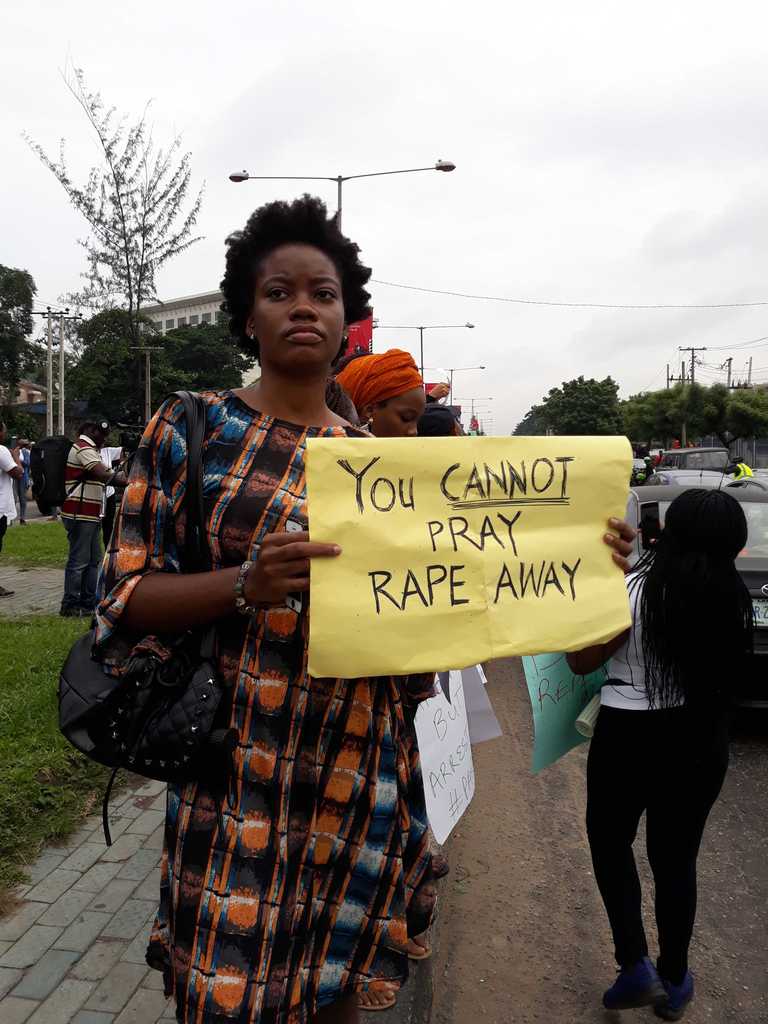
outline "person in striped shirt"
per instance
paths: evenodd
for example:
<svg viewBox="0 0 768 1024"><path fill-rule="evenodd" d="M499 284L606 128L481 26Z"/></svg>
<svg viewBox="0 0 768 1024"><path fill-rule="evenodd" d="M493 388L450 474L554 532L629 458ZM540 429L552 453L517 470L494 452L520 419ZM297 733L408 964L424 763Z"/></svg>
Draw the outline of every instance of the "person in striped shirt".
<svg viewBox="0 0 768 1024"><path fill-rule="evenodd" d="M69 555L65 571L65 584L60 614L66 618L92 614L96 601L96 587L99 568L103 554L100 536L106 485L126 486L127 481L123 474L108 469L101 460L100 450L105 444L109 430L108 421L83 422L80 434L69 451L65 474L65 500L61 510L61 518L67 533L69 545Z"/></svg>

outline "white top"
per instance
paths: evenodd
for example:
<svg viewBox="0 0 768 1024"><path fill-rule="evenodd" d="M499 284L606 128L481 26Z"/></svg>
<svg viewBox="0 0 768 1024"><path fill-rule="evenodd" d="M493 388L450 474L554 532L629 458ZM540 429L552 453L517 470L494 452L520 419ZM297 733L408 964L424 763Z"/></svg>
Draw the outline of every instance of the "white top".
<svg viewBox="0 0 768 1024"><path fill-rule="evenodd" d="M650 710L650 705L646 685L646 675L642 639L641 604L644 582L634 574L626 576L632 622L627 640L607 662L606 669L609 679L620 680L622 685L604 684L601 690L601 705L629 710ZM681 698L665 707L679 706L684 702Z"/></svg>
<svg viewBox="0 0 768 1024"><path fill-rule="evenodd" d="M16 518L16 508L14 498L13 478L9 474L17 465L8 448L0 444L0 518L5 516L9 523Z"/></svg>
<svg viewBox="0 0 768 1024"><path fill-rule="evenodd" d="M113 447L107 446L100 449L100 457L102 462L107 468L111 470L115 461L120 461L123 451L122 447ZM115 494L115 488L108 484L105 489L105 500Z"/></svg>
<svg viewBox="0 0 768 1024"><path fill-rule="evenodd" d="M645 683L645 666L643 654L640 606L644 583L638 581L636 575L630 574L627 578L632 623L627 640L614 654L609 660L606 666L609 679L620 680L627 685L618 686L604 685L601 690L601 705L632 710L649 710L649 701Z"/></svg>

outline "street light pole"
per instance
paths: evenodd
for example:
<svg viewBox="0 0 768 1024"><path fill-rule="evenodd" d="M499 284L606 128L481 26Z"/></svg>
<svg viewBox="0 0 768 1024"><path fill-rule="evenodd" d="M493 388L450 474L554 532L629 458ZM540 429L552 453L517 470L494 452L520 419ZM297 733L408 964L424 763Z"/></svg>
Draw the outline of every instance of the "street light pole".
<svg viewBox="0 0 768 1024"><path fill-rule="evenodd" d="M152 415L151 369L151 352L163 351L161 346L136 346L131 349L145 356L144 390L144 408L145 423L148 423Z"/></svg>
<svg viewBox="0 0 768 1024"><path fill-rule="evenodd" d="M445 172L452 172L456 166L453 162L447 160L439 159L436 163L428 167L413 168L381 172L374 172L352 175L320 176L274 175L250 175L246 169L240 172L234 172L229 175L229 180L235 183L239 183L250 180L275 180L328 181L337 182L337 211L336 216L337 226L341 231L342 213L342 190L344 182L357 179L434 170Z"/></svg>
<svg viewBox="0 0 768 1024"><path fill-rule="evenodd" d="M475 329L475 324L468 322L461 325L388 325L374 324L375 329L396 330L414 329L420 331L420 372L423 380L424 376L424 355L423 332L429 329L462 329L460 328Z"/></svg>

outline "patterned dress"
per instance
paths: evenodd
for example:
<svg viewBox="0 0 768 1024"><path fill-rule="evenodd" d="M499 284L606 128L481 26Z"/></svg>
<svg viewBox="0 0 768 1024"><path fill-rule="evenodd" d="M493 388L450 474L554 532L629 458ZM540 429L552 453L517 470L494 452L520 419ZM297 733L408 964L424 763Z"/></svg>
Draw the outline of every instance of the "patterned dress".
<svg viewBox="0 0 768 1024"><path fill-rule="evenodd" d="M421 785L409 755L404 711L432 694L432 676L313 680L307 676L307 595L300 612L283 607L261 611L252 620L235 614L219 622L218 674L231 685L231 723L240 735L225 799L201 781L169 787L160 907L151 938L147 962L165 973L167 993L175 995L178 1021L190 1024L267 1024L304 1024L316 1010L380 978L406 978L406 917L414 892L431 871L425 820L409 813L409 794ZM206 393L207 429L204 457L204 492L209 541L215 569L237 565L248 559L265 533L285 529L288 520L307 528L304 461L306 437L358 435L353 428L306 428L255 412L232 392ZM162 407L148 427L138 452L101 580L95 649L110 669L118 673L131 649L119 622L133 588L146 572L178 572L184 525L185 423L181 404L174 399ZM345 626L339 619L339 643L344 644Z"/></svg>

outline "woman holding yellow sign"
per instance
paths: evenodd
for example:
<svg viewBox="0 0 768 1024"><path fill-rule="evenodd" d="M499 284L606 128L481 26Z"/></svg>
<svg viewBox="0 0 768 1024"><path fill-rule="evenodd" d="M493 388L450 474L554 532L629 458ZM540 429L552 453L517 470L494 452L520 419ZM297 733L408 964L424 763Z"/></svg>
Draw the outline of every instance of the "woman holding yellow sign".
<svg viewBox="0 0 768 1024"><path fill-rule="evenodd" d="M320 201L307 196L293 202L262 206L227 242L227 266L222 286L233 335L261 361L262 378L250 388L203 394L205 414L203 506L212 571L185 574L179 558L184 548L187 426L180 401L166 401L144 431L106 561L97 616L96 652L110 671L124 671L137 647L162 662L176 637L217 627L216 674L229 694L228 724L238 738L224 793L207 775L169 786L159 911L152 931L148 961L162 973L180 1024L213 1024L228 1019L244 1024L357 1024L356 994L383 980L406 977L408 940L406 922L410 767L404 751L405 706L430 697L435 677L309 678L307 667L310 562L340 555L338 544L311 542L308 531L305 452L308 438L363 436L326 405L326 381L343 345L344 326L368 314L368 270ZM628 552L625 527L607 536L619 563Z"/></svg>
<svg viewBox="0 0 768 1024"><path fill-rule="evenodd" d="M262 379L251 388L206 394L205 511L214 571L185 575L180 572L187 427L178 401L166 402L149 425L141 443L105 570L97 641L105 661L119 671L139 637L203 629L216 622L219 647L216 669L232 695L231 724L239 737L225 797L203 779L170 788L160 909L151 938L149 962L164 972L167 992L175 997L179 1022L237 1020L244 1024L347 1024L358 1020L355 994L382 978L403 980L407 974L405 847L408 842L409 764L402 755L406 705L431 695L434 676L364 679L309 679L307 669L309 562L314 558L334 558L341 548L309 541L304 463L307 438L362 436L326 406L326 379L344 344L344 325L367 315L369 269L359 262L357 246L342 236L320 201L307 196L291 204L273 203L259 209L228 242L227 268L222 287L233 333L261 361Z"/></svg>

